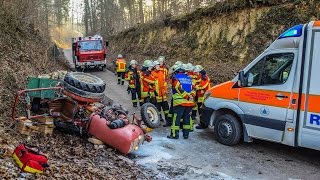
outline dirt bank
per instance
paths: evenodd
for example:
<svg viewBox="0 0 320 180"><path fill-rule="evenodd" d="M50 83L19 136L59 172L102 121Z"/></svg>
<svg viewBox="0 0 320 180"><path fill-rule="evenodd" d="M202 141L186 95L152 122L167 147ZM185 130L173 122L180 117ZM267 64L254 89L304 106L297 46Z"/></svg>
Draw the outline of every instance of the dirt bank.
<svg viewBox="0 0 320 180"><path fill-rule="evenodd" d="M320 3L317 1L266 1L267 3L249 3L255 1L246 1L236 0L234 1L226 1L218 3L214 6L201 9L181 17L168 17L162 20L153 23L138 25L110 38L111 44L111 58L115 59L115 55L119 53L125 54L130 59L137 59L140 63L147 58L154 58L160 55L164 55L167 57L169 66L177 59L205 66L214 84L231 79L234 75L240 69L250 62L268 46L282 32L286 29L296 24L303 23L319 18L319 11Z"/></svg>

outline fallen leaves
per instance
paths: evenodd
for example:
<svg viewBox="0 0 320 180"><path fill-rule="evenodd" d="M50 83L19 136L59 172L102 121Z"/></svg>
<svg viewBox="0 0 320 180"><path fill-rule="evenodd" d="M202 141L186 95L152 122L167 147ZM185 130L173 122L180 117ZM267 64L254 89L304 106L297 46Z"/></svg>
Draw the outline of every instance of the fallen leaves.
<svg viewBox="0 0 320 180"><path fill-rule="evenodd" d="M32 178L49 179L53 178L60 179L149 179L150 177L144 173L142 169L135 164L135 162L120 154L111 148L105 147L96 149L93 144L87 142L87 138L83 138L55 131L52 137L48 137L32 136L29 140L24 136L12 132L6 135L7 138L11 138L10 142L0 134L0 142L11 143L16 145L22 142L38 146L48 157L49 168L46 169L43 174L39 175L26 174L26 178ZM21 178L21 170L16 165L11 157L0 158L0 176L6 178ZM8 147L7 145L1 147Z"/></svg>

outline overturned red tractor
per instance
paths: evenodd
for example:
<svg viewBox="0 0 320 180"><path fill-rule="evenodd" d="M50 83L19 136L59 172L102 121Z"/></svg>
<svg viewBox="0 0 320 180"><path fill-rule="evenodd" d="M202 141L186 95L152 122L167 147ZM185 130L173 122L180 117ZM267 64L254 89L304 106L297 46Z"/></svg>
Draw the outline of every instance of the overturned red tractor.
<svg viewBox="0 0 320 180"><path fill-rule="evenodd" d="M151 142L151 137L146 134L146 130L141 125L141 120L133 114L131 120L128 115L128 111L120 106L112 106L112 100L108 99L104 94L106 84L98 77L86 73L72 72L66 75L63 81L61 81L53 87L38 87L19 91L16 96L12 113L12 117L14 121L22 121L27 119L33 123L37 124L39 119L43 117L50 117L54 119L54 124L56 129L69 133L76 134L83 136L93 136L108 145L116 149L120 152L126 154L138 149L141 144L145 141ZM24 107L26 113L26 117L17 116L18 105ZM54 94L48 95L48 91ZM34 92L40 92L38 94ZM18 102L23 101L23 103Z"/></svg>

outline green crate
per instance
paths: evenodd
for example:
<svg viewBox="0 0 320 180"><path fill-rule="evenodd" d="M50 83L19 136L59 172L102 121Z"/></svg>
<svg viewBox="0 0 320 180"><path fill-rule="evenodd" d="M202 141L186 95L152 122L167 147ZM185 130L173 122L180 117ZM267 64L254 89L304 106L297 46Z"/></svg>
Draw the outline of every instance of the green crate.
<svg viewBox="0 0 320 180"><path fill-rule="evenodd" d="M59 80L54 79L42 78L29 77L28 79L28 83L27 88L29 89L42 88L55 87L59 81ZM54 98L55 96L55 91L53 90L41 90L43 91L30 92L28 93L30 97L35 97L43 99L47 99Z"/></svg>

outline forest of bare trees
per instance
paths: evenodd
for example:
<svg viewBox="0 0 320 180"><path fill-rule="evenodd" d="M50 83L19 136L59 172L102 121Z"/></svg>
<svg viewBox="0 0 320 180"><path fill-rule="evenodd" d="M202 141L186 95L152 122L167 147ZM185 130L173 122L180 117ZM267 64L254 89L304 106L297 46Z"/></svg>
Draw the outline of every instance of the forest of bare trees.
<svg viewBox="0 0 320 180"><path fill-rule="evenodd" d="M11 17L19 21L25 22L22 24L28 24L33 26L43 35L49 35L50 25L61 26L65 22L68 17L69 9L69 4L70 0L0 0L0 7L6 11L6 15L10 15Z"/></svg>
<svg viewBox="0 0 320 180"><path fill-rule="evenodd" d="M50 26L60 27L67 22L73 24L83 27L84 34L90 35L95 34L100 34L104 36L115 34L138 23L143 23L165 18L163 17L175 16L191 12L197 8L207 6L220 0L80 0L76 2L81 7L74 7L72 3L76 0L0 0L0 6L18 20L26 22L33 25L35 27L44 35L49 35ZM77 21L75 23L74 21L76 17Z"/></svg>
<svg viewBox="0 0 320 180"><path fill-rule="evenodd" d="M83 9L84 12L83 19L85 30L85 34L94 34L98 33L105 36L111 35L133 26L139 23L143 23L171 16L175 16L183 14L188 13L200 7L207 6L220 0L84 0L84 4Z"/></svg>

